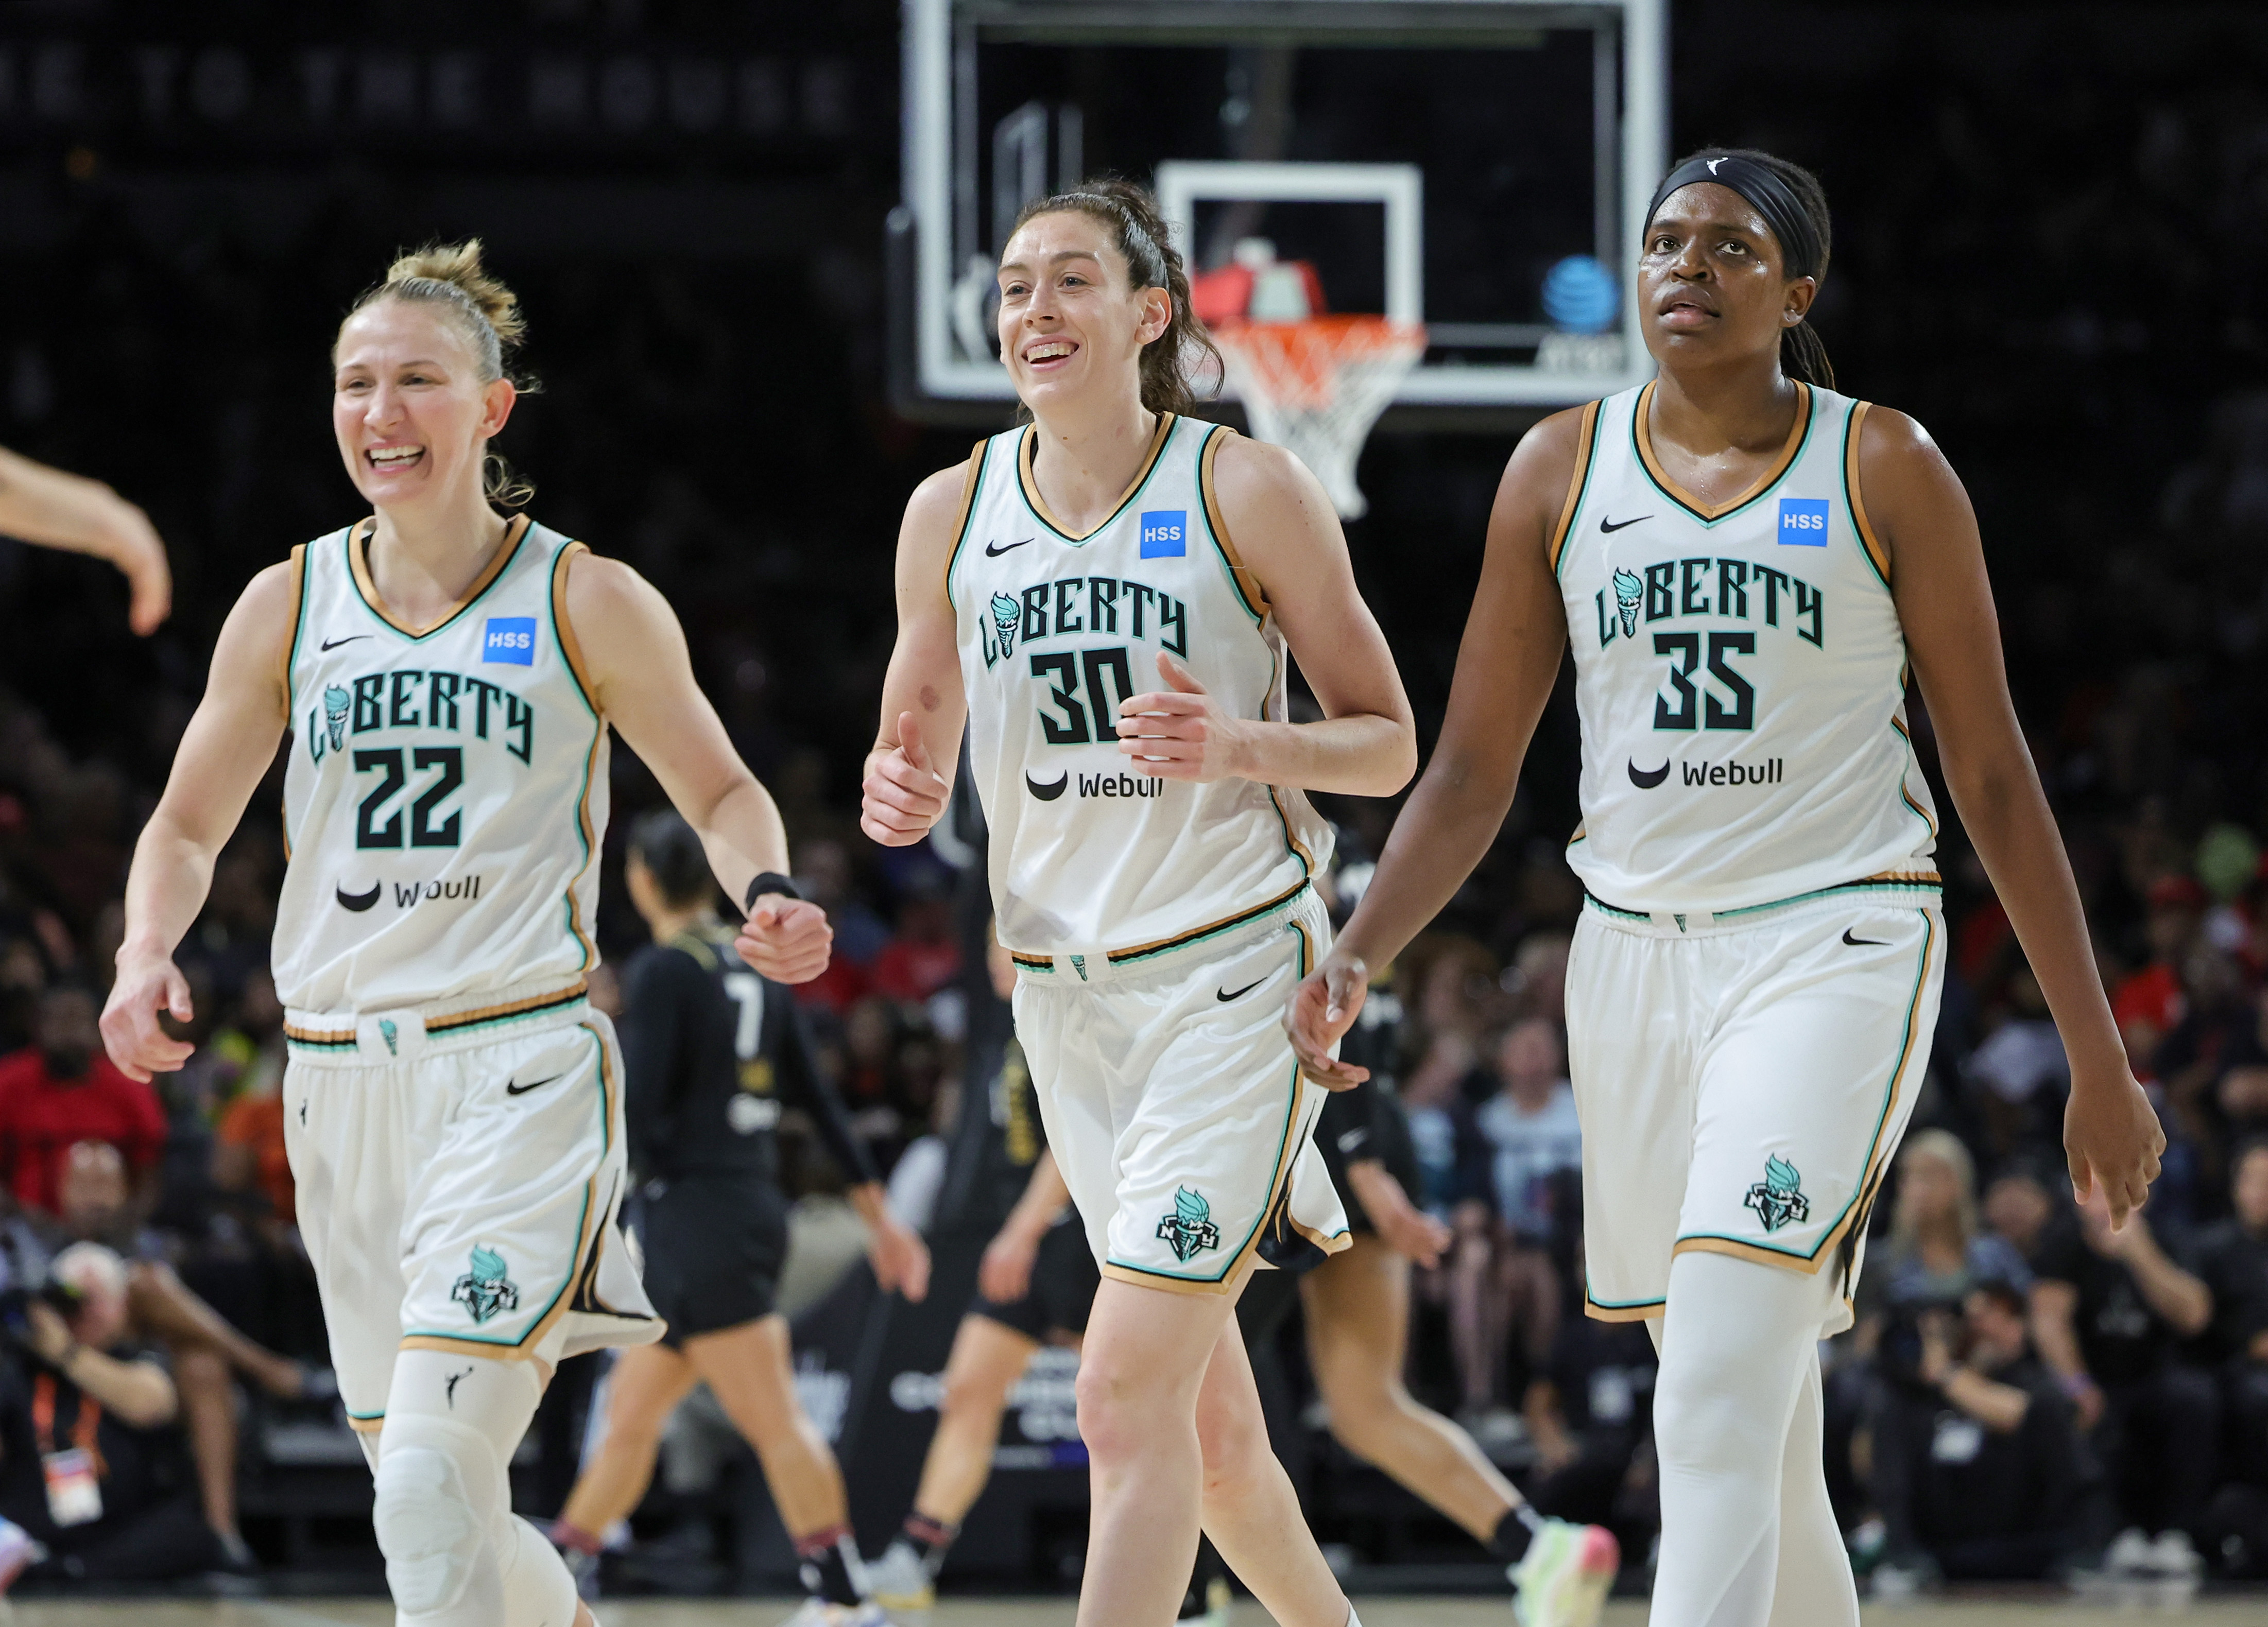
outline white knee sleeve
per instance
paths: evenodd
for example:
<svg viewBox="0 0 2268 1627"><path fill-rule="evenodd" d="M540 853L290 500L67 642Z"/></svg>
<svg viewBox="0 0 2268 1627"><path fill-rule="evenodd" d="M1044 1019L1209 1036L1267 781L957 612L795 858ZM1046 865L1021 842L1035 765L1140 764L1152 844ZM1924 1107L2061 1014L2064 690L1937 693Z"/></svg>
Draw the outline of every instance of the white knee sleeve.
<svg viewBox="0 0 2268 1627"><path fill-rule="evenodd" d="M493 1531L500 1468L485 1436L460 1424L415 1414L399 1417L390 1412L385 1427L372 1519L394 1602L403 1619L422 1618L453 1625L460 1606L482 1609L480 1619L492 1622L500 1599Z"/></svg>
<svg viewBox="0 0 2268 1627"><path fill-rule="evenodd" d="M1652 1616L1663 1627L1764 1627L1771 1615L1781 1538L1781 1491L1789 1432L1836 1282L1830 1271L1811 1276L1705 1251L1677 1255L1671 1270L1653 1412L1662 1514L1661 1548Z"/></svg>
<svg viewBox="0 0 2268 1627"><path fill-rule="evenodd" d="M541 1388L530 1365L418 1350L398 1355L379 1447L373 1520L401 1627L528 1627L571 1618L571 1603L559 1615L557 1582L564 1581L571 1601L572 1583L547 1542L541 1545L556 1577L522 1543L511 1513L507 1466L533 1415Z"/></svg>

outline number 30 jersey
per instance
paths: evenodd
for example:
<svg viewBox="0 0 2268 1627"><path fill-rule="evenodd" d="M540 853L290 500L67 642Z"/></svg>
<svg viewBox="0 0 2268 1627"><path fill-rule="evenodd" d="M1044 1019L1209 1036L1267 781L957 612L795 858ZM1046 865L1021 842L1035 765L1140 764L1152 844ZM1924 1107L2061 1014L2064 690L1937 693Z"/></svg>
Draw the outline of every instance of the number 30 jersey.
<svg viewBox="0 0 2268 1627"><path fill-rule="evenodd" d="M1131 486L1105 520L1080 534L1051 516L1034 481L1035 431L1023 427L981 442L972 455L961 524L944 586L953 606L969 712L970 764L990 828L990 867L999 941L1023 958L1107 953L1113 965L1141 961L1289 905L1329 855L1330 830L1300 791L1233 777L1199 785L1151 775L1119 749L1116 726L1122 700L1167 688L1156 657L1171 652L1231 715L1283 721L1288 655L1259 583L1241 566L1212 493L1212 463L1233 430L1165 414Z"/></svg>
<svg viewBox="0 0 2268 1627"><path fill-rule="evenodd" d="M1744 497L1712 506L1675 485L1653 457L1648 423L1653 383L1585 408L1576 469L1550 548L1574 652L1582 747L1581 824L1567 852L1572 867L1600 902L1636 911L1730 911L1866 880L1933 883L1937 822L1928 786L1914 759L1905 713L1906 646L1889 584L1889 560L1870 530L1858 480L1856 455L1867 404L1801 384L1795 424L1776 463Z"/></svg>
<svg viewBox="0 0 2268 1627"><path fill-rule="evenodd" d="M417 633L384 611L367 568L368 521L293 550L297 615L287 657L291 735L284 792L288 864L272 950L278 998L295 1011L341 1012L426 1006L487 995L572 989L599 959L590 933L598 894L597 852L607 819L608 736L582 675L579 651L563 610L568 561L584 547L526 519L515 520L497 556L453 614Z"/></svg>

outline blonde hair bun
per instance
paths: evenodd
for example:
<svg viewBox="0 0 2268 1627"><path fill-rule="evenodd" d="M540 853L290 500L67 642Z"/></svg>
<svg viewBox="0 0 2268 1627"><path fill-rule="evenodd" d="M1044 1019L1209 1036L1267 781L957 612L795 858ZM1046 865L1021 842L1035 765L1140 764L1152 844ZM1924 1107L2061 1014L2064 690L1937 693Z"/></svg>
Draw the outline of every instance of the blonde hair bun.
<svg viewBox="0 0 2268 1627"><path fill-rule="evenodd" d="M482 265L482 241L476 237L454 244L431 243L394 259L377 292L382 296L432 298L435 291L409 286L420 283L446 284L459 291L481 314L504 349L519 343L526 327L516 295Z"/></svg>

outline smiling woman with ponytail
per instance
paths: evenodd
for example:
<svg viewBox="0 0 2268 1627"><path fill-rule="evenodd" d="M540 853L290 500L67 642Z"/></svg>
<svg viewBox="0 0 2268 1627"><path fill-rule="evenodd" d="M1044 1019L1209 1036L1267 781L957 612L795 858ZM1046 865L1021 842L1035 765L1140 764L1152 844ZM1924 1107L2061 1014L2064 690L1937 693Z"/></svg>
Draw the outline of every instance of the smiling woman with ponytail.
<svg viewBox="0 0 2268 1627"><path fill-rule="evenodd" d="M1587 894L1566 980L1570 1069L1584 1131L1587 1313L1600 1319L1659 1321L1662 1361L1654 1404L1662 1523L1653 1620L1858 1627L1856 1595L1822 1476L1817 1339L1848 1326L1869 1212L1922 1082L1945 958L1933 791L1910 743L1909 678L1926 700L1947 786L2049 1002L2073 1069L2065 1141L2076 1191L2102 1188L2119 1219L2142 1203L2165 1141L2108 1012L2075 885L2011 703L1976 516L1944 454L1911 417L1841 395L1810 317L1832 244L1824 191L1808 171L1767 152L1712 147L1675 165L1648 205L1634 290L1641 334L1660 371L1646 386L1545 418L1513 452L1491 514L1486 555L1439 745L1340 940L1295 998L1291 1028L1310 1077L1341 1085L1362 1076L1330 1053L1362 1008L1371 967L1388 963L1454 894L1496 836L1572 642L1582 745L1581 821L1566 852Z"/></svg>

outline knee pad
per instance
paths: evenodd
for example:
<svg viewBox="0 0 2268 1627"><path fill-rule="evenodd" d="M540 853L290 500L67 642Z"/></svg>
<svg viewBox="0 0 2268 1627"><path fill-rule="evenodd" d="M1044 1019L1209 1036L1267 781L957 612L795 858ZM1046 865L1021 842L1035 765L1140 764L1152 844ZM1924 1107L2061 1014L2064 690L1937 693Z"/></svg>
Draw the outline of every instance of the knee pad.
<svg viewBox="0 0 2268 1627"><path fill-rule="evenodd" d="M414 1617L447 1611L462 1601L481 1567L491 1542L501 1467L487 1439L478 1431L442 1419L415 1414L388 1417L377 1473L373 1522L394 1601L403 1616Z"/></svg>

